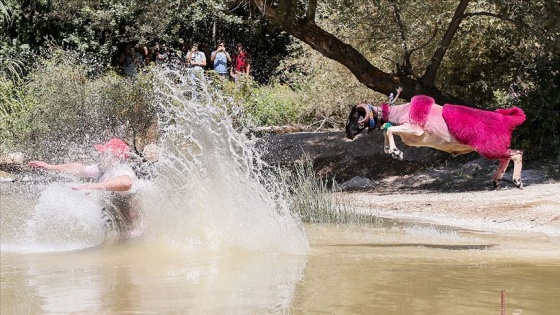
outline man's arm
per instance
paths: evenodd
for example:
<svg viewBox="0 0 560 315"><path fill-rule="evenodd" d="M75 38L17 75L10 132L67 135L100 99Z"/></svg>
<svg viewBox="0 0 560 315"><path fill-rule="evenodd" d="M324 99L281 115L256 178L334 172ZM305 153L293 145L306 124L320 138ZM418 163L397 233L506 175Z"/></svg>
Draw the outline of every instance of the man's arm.
<svg viewBox="0 0 560 315"><path fill-rule="evenodd" d="M102 182L85 184L72 187L73 190L97 190L118 191L127 191L131 189L133 183L131 177L127 175L122 175Z"/></svg>
<svg viewBox="0 0 560 315"><path fill-rule="evenodd" d="M31 167L60 172L73 174L78 175L86 175L86 166L80 163L53 164L49 164L45 162L41 161L32 161L27 164Z"/></svg>

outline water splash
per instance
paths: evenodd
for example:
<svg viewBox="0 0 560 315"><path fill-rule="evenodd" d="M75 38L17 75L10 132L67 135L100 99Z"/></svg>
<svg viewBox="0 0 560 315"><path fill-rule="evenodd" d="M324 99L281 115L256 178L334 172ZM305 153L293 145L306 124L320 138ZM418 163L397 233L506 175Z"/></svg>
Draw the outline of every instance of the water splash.
<svg viewBox="0 0 560 315"><path fill-rule="evenodd" d="M157 72L160 82L156 84L159 96L156 106L158 110L161 133L158 143L160 150L159 160L151 166L152 180L139 182L138 196L142 208L147 229L140 241L144 244L190 252L197 249L206 252L226 249L301 254L307 252L309 245L300 219L290 212L287 199L283 198L281 184L273 177L264 172L265 166L255 148L255 140L236 130L232 113L239 113L229 100L213 89L212 83L188 73L171 70ZM35 251L56 251L90 247L102 242L102 224L99 199L94 192L89 196L70 190L70 184L50 184L42 193L26 225L26 248ZM3 250L8 249L3 242Z"/></svg>
<svg viewBox="0 0 560 315"><path fill-rule="evenodd" d="M227 247L243 248L249 250L267 250L296 253L305 252L308 247L306 237L300 220L289 211L286 201L270 188L278 184L263 172L263 164L254 146L254 140L236 131L230 114L232 107L219 94L213 93L208 82L199 81L196 87L198 91L194 94L191 74L173 71L162 73L161 78L166 88L161 90L160 107L160 126L164 129L161 143L162 155L156 166L156 177L144 205L149 225L157 230L152 236L172 241L175 246L187 249L198 247L217 249Z"/></svg>
<svg viewBox="0 0 560 315"><path fill-rule="evenodd" d="M18 250L30 252L42 252L65 251L92 247L100 243L105 236L102 228L101 207L95 199L78 192L71 190L69 184L51 183L43 190L33 211L25 226L24 245Z"/></svg>

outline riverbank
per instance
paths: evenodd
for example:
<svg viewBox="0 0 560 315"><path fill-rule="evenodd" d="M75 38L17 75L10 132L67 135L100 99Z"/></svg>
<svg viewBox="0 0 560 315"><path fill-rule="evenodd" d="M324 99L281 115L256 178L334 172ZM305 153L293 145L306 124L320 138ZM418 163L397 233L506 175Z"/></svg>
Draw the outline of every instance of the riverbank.
<svg viewBox="0 0 560 315"><path fill-rule="evenodd" d="M552 181L545 183L528 185L522 190L515 188L508 188L497 191L490 190L479 191L452 192L428 190L408 190L404 192L392 191L346 192L339 195L342 199L356 207L360 212L369 213L384 218L395 218L421 222L426 222L469 229L499 232L516 232L543 233L560 243L560 182Z"/></svg>

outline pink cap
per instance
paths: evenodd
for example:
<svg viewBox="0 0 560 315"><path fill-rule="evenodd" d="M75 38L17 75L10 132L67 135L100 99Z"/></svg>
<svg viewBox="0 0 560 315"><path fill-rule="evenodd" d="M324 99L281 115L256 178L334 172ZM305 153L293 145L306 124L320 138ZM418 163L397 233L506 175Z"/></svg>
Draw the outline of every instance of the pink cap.
<svg viewBox="0 0 560 315"><path fill-rule="evenodd" d="M122 140L117 138L113 138L104 144L99 145L95 145L95 149L100 152L106 152L110 153L119 158L129 158L131 150L129 146Z"/></svg>

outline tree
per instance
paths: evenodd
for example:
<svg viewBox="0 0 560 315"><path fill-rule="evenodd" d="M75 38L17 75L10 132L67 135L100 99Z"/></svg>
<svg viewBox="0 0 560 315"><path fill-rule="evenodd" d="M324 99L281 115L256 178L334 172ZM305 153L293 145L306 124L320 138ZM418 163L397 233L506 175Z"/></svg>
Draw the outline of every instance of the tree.
<svg viewBox="0 0 560 315"><path fill-rule="evenodd" d="M551 41L550 35L557 34L558 24L550 30L543 29L537 30L531 26L542 24L542 20L551 21L557 9L552 8L548 1L538 1L528 4L524 1L479 1L459 0L435 2L427 4L421 1L363 1L327 0L320 2L316 0L299 1L295 0L278 1L252 0L252 4L265 16L289 34L304 42L325 56L340 63L350 70L359 81L368 87L383 94L388 94L396 90L399 86L403 87L402 97L408 99L417 94L427 94L433 96L438 103L455 102L462 102L460 98L445 92L438 87L438 76L445 62L453 66L453 59L448 58L447 54L453 45L457 45L457 33L468 38L469 34L461 30L461 25L472 19L488 18L501 22L499 29L495 30L494 36L505 29L509 32L514 31L515 43L520 47L523 38L530 34L532 38L542 43ZM340 14L346 18L337 20L341 24L352 24L354 20L379 19L385 23L384 28L364 22L357 27L371 26L373 33L392 32L400 47L397 57L393 60L394 70L388 71L372 64L363 53L341 39L346 34L329 32L322 25L325 18L330 18L329 14ZM519 52L509 52L499 47L492 52L512 55ZM509 62L508 56L500 55L497 60ZM379 46L385 43L373 42L369 46ZM418 57L421 53L432 57L428 58ZM452 57L460 59L461 55L457 54ZM476 28L471 28L470 32L476 32ZM443 20L441 16L450 16ZM365 35L376 38L380 36ZM492 34L485 34L490 38ZM340 13L331 13L336 10Z"/></svg>

